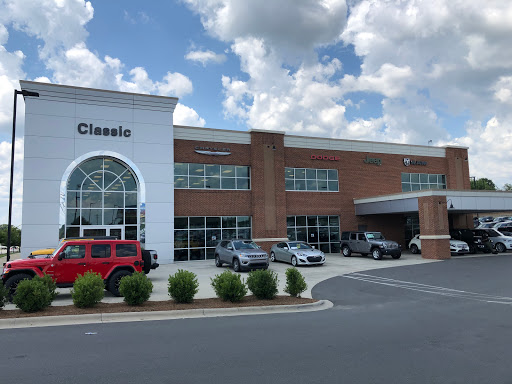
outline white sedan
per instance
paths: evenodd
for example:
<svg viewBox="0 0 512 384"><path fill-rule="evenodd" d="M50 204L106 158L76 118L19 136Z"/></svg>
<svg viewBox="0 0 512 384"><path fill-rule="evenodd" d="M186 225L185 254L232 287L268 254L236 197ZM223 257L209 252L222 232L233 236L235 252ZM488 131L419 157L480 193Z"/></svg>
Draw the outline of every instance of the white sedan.
<svg viewBox="0 0 512 384"><path fill-rule="evenodd" d="M272 246L270 254L270 261L282 261L290 263L294 266L303 265L320 265L325 263L325 256L323 252L314 248L305 242L297 241L290 241L276 244Z"/></svg>
<svg viewBox="0 0 512 384"><path fill-rule="evenodd" d="M450 250L451 254L464 254L469 253L469 247L467 243L463 241L452 239L450 239ZM413 254L421 253L421 243L420 236L418 233L409 243L409 248Z"/></svg>

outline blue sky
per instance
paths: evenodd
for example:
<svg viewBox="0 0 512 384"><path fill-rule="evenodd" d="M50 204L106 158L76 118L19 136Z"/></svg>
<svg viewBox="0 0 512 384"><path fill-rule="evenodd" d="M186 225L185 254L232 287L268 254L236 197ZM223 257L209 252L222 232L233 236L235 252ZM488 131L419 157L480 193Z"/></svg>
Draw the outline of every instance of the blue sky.
<svg viewBox="0 0 512 384"><path fill-rule="evenodd" d="M469 147L471 176L491 178L499 187L511 182L512 118L512 54L509 37L512 33L512 4L507 0L438 0L434 1L334 0L178 0L141 2L132 0L0 0L0 206L6 206L13 89L18 88L20 79L179 97L175 124L239 130L256 129L282 130L292 134L427 145L430 139L434 145L459 145ZM20 98L17 156L17 165L23 160L23 103ZM15 219L19 221L22 181L20 164L16 171ZM7 217L1 208L0 221Z"/></svg>

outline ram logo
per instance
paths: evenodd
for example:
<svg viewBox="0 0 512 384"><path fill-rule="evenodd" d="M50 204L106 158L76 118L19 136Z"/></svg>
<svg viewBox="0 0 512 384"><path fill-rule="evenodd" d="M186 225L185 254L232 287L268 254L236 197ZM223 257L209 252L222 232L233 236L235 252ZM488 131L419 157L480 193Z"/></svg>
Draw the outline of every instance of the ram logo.
<svg viewBox="0 0 512 384"><path fill-rule="evenodd" d="M409 166L411 163L411 162L410 158L405 158L404 157L403 162L405 166Z"/></svg>

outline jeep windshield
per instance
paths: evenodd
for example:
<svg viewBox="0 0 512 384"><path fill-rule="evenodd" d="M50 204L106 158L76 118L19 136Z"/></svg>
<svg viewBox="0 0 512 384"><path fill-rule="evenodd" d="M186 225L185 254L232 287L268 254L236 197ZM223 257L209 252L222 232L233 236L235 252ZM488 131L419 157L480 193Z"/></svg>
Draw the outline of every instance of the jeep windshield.
<svg viewBox="0 0 512 384"><path fill-rule="evenodd" d="M365 234L368 240L385 240L384 236L379 232L370 232Z"/></svg>
<svg viewBox="0 0 512 384"><path fill-rule="evenodd" d="M306 243L298 242L292 242L294 243L289 243L290 250L291 249L312 249L310 245Z"/></svg>
<svg viewBox="0 0 512 384"><path fill-rule="evenodd" d="M254 242L250 241L233 241L234 248L237 250L248 249L255 249L260 248Z"/></svg>

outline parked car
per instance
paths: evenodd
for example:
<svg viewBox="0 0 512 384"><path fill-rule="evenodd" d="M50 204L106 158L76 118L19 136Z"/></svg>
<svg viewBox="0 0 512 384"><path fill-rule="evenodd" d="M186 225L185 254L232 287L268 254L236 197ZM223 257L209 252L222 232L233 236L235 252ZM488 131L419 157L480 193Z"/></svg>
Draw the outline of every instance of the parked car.
<svg viewBox="0 0 512 384"><path fill-rule="evenodd" d="M342 253L345 257L349 257L353 253L359 253L364 256L371 254L375 260L381 260L383 255L390 255L395 259L399 259L401 256L401 247L397 242L385 239L383 235L379 232L347 231L342 233L340 244Z"/></svg>
<svg viewBox="0 0 512 384"><path fill-rule="evenodd" d="M480 217L480 222L492 222L494 219L494 217L490 216Z"/></svg>
<svg viewBox="0 0 512 384"><path fill-rule="evenodd" d="M255 243L251 240L244 240L235 239L231 240L221 240L215 249L215 266L220 267L225 263L231 265L236 273L244 270L259 269L267 269L269 265L269 259L268 254L264 251Z"/></svg>
<svg viewBox="0 0 512 384"><path fill-rule="evenodd" d="M481 222L479 226L475 227L478 228L493 228L496 223L492 222Z"/></svg>
<svg viewBox="0 0 512 384"><path fill-rule="evenodd" d="M474 232L477 236L485 237L484 232L492 243L495 250L500 253L505 252L510 249L512 249L512 236L506 234L499 231L495 229L489 228L482 229L475 229ZM505 232L508 233L510 232Z"/></svg>
<svg viewBox="0 0 512 384"><path fill-rule="evenodd" d="M149 257L151 261L151 268L149 269L155 269L159 267L157 251L153 250L146 250L143 252L149 252ZM145 273L149 273L149 270L148 272Z"/></svg>
<svg viewBox="0 0 512 384"><path fill-rule="evenodd" d="M276 244L271 247L270 256L270 261L282 261L290 263L294 266L305 265L321 265L325 263L325 256L323 252L314 248L314 247L305 242L297 241L292 241L288 242L284 242Z"/></svg>
<svg viewBox="0 0 512 384"><path fill-rule="evenodd" d="M454 255L458 255L465 254L469 253L469 247L466 242L454 239L450 239L450 253ZM409 248L413 254L417 254L417 253L421 252L421 243L420 234L416 234L409 244Z"/></svg>
<svg viewBox="0 0 512 384"><path fill-rule="evenodd" d="M498 222L494 223L493 227L492 228L500 230L498 229L502 228L507 227L512 227L512 221L504 221L502 222Z"/></svg>
<svg viewBox="0 0 512 384"><path fill-rule="evenodd" d="M469 249L469 253L475 254L478 251L486 253L492 253L492 244L489 240L484 239L480 236L475 235L472 229L450 229L450 235L452 239L461 240L468 244Z"/></svg>
<svg viewBox="0 0 512 384"><path fill-rule="evenodd" d="M82 275L88 271L99 273L104 280L106 289L116 296L120 296L119 287L121 278L134 272L149 271L151 267L151 262L149 258L149 253L142 252L139 241L131 240L69 240L62 243L49 258L21 259L8 262L4 265L1 277L5 287L8 289L10 298L14 295L19 282L25 279L31 279L36 275L41 277L45 274L50 275L55 281L58 287L72 287L77 275Z"/></svg>

